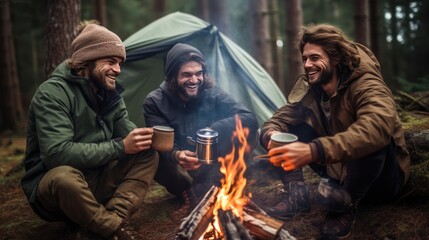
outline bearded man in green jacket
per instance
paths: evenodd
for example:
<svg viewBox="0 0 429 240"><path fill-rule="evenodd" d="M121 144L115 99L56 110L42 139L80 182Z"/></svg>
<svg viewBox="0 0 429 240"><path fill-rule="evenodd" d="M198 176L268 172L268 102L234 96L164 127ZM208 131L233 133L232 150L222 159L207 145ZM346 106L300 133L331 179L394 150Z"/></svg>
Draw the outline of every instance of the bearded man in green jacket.
<svg viewBox="0 0 429 240"><path fill-rule="evenodd" d="M279 109L274 114L262 127L260 139L261 144L269 150L269 159L279 172L283 182L285 195L277 205L267 209L268 214L281 218L291 217L310 208L308 188L303 180L302 167L308 165L323 178L319 186L319 200L327 209L328 213L321 228L321 238L326 239L345 238L349 236L353 225L358 204L364 201L388 201L397 196L409 177L409 169L410 161L404 138L403 131L392 94L381 75L379 62L368 48L347 39L339 29L333 26L323 24L310 26L303 30L299 45L305 72L305 76L300 77L288 98L288 103ZM297 134L299 141L270 149L272 135L278 132L287 132Z"/></svg>
<svg viewBox="0 0 429 240"><path fill-rule="evenodd" d="M127 220L140 206L157 169L159 156L150 146L153 132L152 128L138 128L129 119L123 98L119 95L115 81L120 72L120 66L126 57L124 45L116 34L101 26L96 22L81 22L78 36L72 43L72 56L57 67L48 80L41 84L34 96L30 105L27 132L27 143L25 163L26 173L21 182L22 187L34 211L43 219L49 221L64 221L80 227L77 238L131 239L137 239L137 233L129 224Z"/></svg>

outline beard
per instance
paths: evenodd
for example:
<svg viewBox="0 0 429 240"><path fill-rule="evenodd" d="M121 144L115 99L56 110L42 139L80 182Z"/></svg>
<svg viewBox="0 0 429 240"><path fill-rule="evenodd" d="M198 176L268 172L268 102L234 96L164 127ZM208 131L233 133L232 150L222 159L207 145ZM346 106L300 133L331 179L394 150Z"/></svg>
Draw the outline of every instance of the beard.
<svg viewBox="0 0 429 240"><path fill-rule="evenodd" d="M323 85L327 84L332 78L334 74L333 69L330 67L323 70L321 70L321 74L320 75L316 80L312 82L312 85L318 84ZM308 80L309 79L308 72L307 70L306 72Z"/></svg>
<svg viewBox="0 0 429 240"><path fill-rule="evenodd" d="M181 95L186 99L189 101L196 100L199 94L203 89L202 88L202 81L198 81L197 92L195 93L189 93L187 88L186 85L188 84L179 85L176 81L176 86L179 93Z"/></svg>
<svg viewBox="0 0 429 240"><path fill-rule="evenodd" d="M117 89L116 88L116 84L114 80L113 83L112 83L107 80L107 76L105 72L98 71L98 70L94 68L90 68L89 77L95 85L99 88L101 88L109 91Z"/></svg>

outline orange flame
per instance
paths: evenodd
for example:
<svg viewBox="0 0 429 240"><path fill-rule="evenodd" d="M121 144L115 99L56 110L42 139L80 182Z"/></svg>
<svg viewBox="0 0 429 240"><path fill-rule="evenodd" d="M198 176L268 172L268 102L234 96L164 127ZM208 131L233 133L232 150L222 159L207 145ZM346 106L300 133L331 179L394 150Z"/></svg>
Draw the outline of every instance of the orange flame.
<svg viewBox="0 0 429 240"><path fill-rule="evenodd" d="M247 198L243 194L247 181L244 175L246 169L245 158L245 154L248 150L247 136L249 135L249 128L243 128L240 118L236 114L235 118L236 122L236 129L233 134L232 139L233 146L231 152L224 157L219 157L218 159L221 164L220 170L224 176L221 180L221 188L217 196L217 200L213 211L214 217L214 226L219 234L221 231L219 226L217 213L218 209L227 210L231 210L236 217L242 219L243 209L246 204Z"/></svg>

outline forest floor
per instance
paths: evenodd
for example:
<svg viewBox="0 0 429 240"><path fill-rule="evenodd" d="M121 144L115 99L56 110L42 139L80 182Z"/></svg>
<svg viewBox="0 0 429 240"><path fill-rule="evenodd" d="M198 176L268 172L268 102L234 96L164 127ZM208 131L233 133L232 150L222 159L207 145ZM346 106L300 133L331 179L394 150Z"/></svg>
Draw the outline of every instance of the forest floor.
<svg viewBox="0 0 429 240"><path fill-rule="evenodd" d="M36 216L29 206L25 197L19 185L19 181L23 175L22 161L24 157L25 145L25 134L2 133L0 139L0 239L38 239L42 240L59 239L74 239L74 235L64 223L47 223ZM415 194L412 189L406 188L396 200L388 203L376 205L360 205L352 236L348 239L429 239L429 199ZM180 206L173 196L166 192L164 188L154 182L141 208L131 219L131 223L139 232L144 239L173 240L180 222L171 220L169 213ZM310 188L312 208L310 213L303 214L285 222L284 227L293 236L299 239L318 239L320 225L323 221L324 212L315 199L318 185L320 178L306 167L305 172L306 181ZM252 194L252 201L261 207L265 207L276 203L279 199L279 181L266 171L263 163L253 163L248 166L248 170L246 174L248 181L246 192Z"/></svg>

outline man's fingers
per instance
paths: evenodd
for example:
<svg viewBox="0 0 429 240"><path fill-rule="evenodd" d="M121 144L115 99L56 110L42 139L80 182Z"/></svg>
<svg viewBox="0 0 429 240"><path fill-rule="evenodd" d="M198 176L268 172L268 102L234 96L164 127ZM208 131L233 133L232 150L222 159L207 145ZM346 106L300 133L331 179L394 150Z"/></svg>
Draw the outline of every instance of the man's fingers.
<svg viewBox="0 0 429 240"><path fill-rule="evenodd" d="M201 165L201 163L184 163L180 165L186 170L193 170L198 169Z"/></svg>
<svg viewBox="0 0 429 240"><path fill-rule="evenodd" d="M133 130L133 133L138 136L151 136L153 133L153 129L151 128L137 128Z"/></svg>
<svg viewBox="0 0 429 240"><path fill-rule="evenodd" d="M290 162L286 161L284 161L281 163L281 167L286 171L291 171L296 169L296 165L289 161Z"/></svg>
<svg viewBox="0 0 429 240"><path fill-rule="evenodd" d="M271 156L269 159L270 162L275 166L279 167L284 160L281 155L274 155L276 156Z"/></svg>
<svg viewBox="0 0 429 240"><path fill-rule="evenodd" d="M188 150L184 150L184 152L186 156L195 157L196 155L196 153Z"/></svg>
<svg viewBox="0 0 429 240"><path fill-rule="evenodd" d="M270 157L270 161L274 166L278 167L281 166L282 161L275 161L271 160L271 159Z"/></svg>

